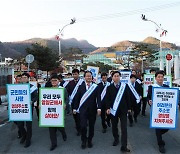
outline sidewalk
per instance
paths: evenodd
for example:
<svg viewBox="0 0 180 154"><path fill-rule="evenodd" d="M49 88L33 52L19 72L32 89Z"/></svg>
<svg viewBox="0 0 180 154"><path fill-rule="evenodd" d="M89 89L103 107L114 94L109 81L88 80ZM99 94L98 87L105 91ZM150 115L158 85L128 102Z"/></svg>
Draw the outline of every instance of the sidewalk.
<svg viewBox="0 0 180 154"><path fill-rule="evenodd" d="M6 102L7 103L2 103L0 106L0 125L6 123L4 122L8 121L8 110L7 109L8 103Z"/></svg>

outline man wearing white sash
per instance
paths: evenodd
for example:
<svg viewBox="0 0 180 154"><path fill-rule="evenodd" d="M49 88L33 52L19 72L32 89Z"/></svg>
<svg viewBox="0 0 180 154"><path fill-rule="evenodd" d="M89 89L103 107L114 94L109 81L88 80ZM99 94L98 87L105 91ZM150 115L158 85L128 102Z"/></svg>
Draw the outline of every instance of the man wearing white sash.
<svg viewBox="0 0 180 154"><path fill-rule="evenodd" d="M72 72L73 77L74 79L70 81L66 88L69 96L70 100L69 104L71 105L71 109L75 108L74 107L74 98L77 93L77 91L79 87L82 83L84 80L79 78L79 71L78 69L74 69ZM73 114L74 122L75 120L75 125L77 132L77 136L80 136L80 118L78 112L77 114Z"/></svg>
<svg viewBox="0 0 180 154"><path fill-rule="evenodd" d="M86 71L84 74L85 82L82 83L79 87L76 95L74 99L74 108L73 113L75 114L78 112L80 115L81 136L82 143L80 148L85 149L86 147L87 142L88 144L88 148L92 148L93 144L92 143L92 139L94 135L94 127L96 119L96 115L98 111L99 116L101 112L101 108L100 104L97 103L97 86L96 84L92 82L92 74L90 71ZM87 137L87 135L87 127L89 127L89 132Z"/></svg>
<svg viewBox="0 0 180 154"><path fill-rule="evenodd" d="M107 114L111 114L112 130L114 139L113 146L117 146L119 143L118 124L119 119L120 117L121 125L121 151L124 152L130 152L130 151L127 147L127 113L130 112L131 112L131 106L129 98L130 96L130 90L128 86L124 83L121 83L120 80L120 75L121 75L119 71L114 71L112 74L112 76L113 84L112 84L107 88L106 99L106 104Z"/></svg>
<svg viewBox="0 0 180 154"><path fill-rule="evenodd" d="M128 114L128 118L130 123L130 127L134 126L133 125L133 116L134 118L135 123L137 123L137 118L140 112L140 109L141 105L140 101L142 97L141 94L142 94L141 87L136 81L137 77L135 76L137 75L131 74L130 78L130 82L128 82L128 85L130 89L130 93L131 95L130 99L132 107L131 110L132 112ZM134 115L133 113L134 111Z"/></svg>
<svg viewBox="0 0 180 154"><path fill-rule="evenodd" d="M101 104L101 118L102 126L103 128L102 133L106 133L107 125L110 127L110 115L107 115L106 112L106 103L105 105L106 94L107 88L110 84L111 83L107 82L107 73L102 73L101 76L102 81L98 84L98 102L102 103Z"/></svg>
<svg viewBox="0 0 180 154"><path fill-rule="evenodd" d="M148 91L147 98L149 105L152 105L153 101L152 103L152 87L170 87L168 86L164 84L163 85L164 77L164 71L158 71L155 73L155 77L156 83L148 87ZM162 135L166 133L169 130L167 129L155 129L157 141L159 147L159 151L162 153L165 153L165 147L164 149L165 143L163 139L162 140Z"/></svg>

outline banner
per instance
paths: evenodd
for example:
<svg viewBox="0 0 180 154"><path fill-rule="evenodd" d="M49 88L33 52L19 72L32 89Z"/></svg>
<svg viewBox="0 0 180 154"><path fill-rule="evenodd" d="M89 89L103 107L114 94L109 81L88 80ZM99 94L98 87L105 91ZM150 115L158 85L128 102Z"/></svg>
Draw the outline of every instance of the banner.
<svg viewBox="0 0 180 154"><path fill-rule="evenodd" d="M153 84L154 82L154 76L156 75L152 74L144 74L144 78L143 91L143 97L147 97L148 90L148 86Z"/></svg>
<svg viewBox="0 0 180 154"><path fill-rule="evenodd" d="M120 80L121 82L128 83L130 81L131 71L120 71L121 75Z"/></svg>
<svg viewBox="0 0 180 154"><path fill-rule="evenodd" d="M151 110L150 127L153 128L172 129L176 128L177 118L177 109L178 101L179 89L175 88L153 87L152 92L152 105Z"/></svg>
<svg viewBox="0 0 180 154"><path fill-rule="evenodd" d="M32 115L31 100L30 89L30 85L28 84L7 84L8 103L9 121L32 121Z"/></svg>
<svg viewBox="0 0 180 154"><path fill-rule="evenodd" d="M64 88L40 88L39 98L40 98L39 102L40 108L40 115L39 126L42 127L64 127Z"/></svg>
<svg viewBox="0 0 180 154"><path fill-rule="evenodd" d="M92 72L93 77L93 81L96 83L98 83L98 77L99 71L99 67L89 66L87 66L87 70Z"/></svg>

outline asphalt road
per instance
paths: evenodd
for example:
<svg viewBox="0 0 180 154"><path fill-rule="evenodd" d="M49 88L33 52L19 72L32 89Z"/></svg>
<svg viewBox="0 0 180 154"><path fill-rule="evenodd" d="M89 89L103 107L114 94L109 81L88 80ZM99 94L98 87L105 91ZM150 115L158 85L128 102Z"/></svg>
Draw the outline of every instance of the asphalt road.
<svg viewBox="0 0 180 154"><path fill-rule="evenodd" d="M95 154L117 154L121 153L120 150L120 144L114 148L112 145L113 139L112 135L111 128L108 128L107 133L103 134L101 124L100 117L97 118L95 129L95 135L93 139L93 148L89 149L89 148L82 150L80 146L81 142L80 137L76 136L76 132L74 126L74 122L72 116L66 116L66 130L68 138L66 142L63 141L60 132L57 132L58 138L58 147L52 152L49 151L50 145L50 141L48 128L39 128L36 114L34 114L33 125L33 131L32 144L29 148L25 148L19 143L20 139L17 139L17 129L14 124L9 122L4 124L0 126L0 154L9 153L24 153L22 154L31 153L50 153L73 154L88 154L86 153ZM131 150L131 154L158 154L158 148L155 135L155 130L149 128L149 114L146 115L148 116L144 117L139 116L138 123L131 127L128 126L128 146ZM180 121L178 117L178 126L176 130L171 130L163 136L163 137L166 142L166 154L180 154Z"/></svg>

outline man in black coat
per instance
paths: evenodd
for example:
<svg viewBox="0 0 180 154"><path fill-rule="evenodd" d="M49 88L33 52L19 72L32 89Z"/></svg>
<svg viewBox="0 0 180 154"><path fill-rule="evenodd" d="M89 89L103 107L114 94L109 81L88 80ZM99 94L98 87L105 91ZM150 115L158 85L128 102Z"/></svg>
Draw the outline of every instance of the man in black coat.
<svg viewBox="0 0 180 154"><path fill-rule="evenodd" d="M131 74L130 78L130 82L128 84L130 89L131 99L130 99L132 107L131 110L132 112L128 114L128 118L130 123L130 127L134 126L133 125L133 118L134 116L134 120L137 124L137 118L140 112L140 109L141 105L140 101L142 97L142 93L141 86L138 82L136 82L137 77L135 76L137 75ZM133 111L134 113L132 116Z"/></svg>
<svg viewBox="0 0 180 154"><path fill-rule="evenodd" d="M105 105L106 94L107 88L110 84L107 80L107 73L102 73L101 76L102 81L98 84L98 96L97 101L98 99L99 104L101 104L101 118L103 130L101 131L104 133L106 133L107 125L110 127L110 115L107 115L106 112L106 103Z"/></svg>
<svg viewBox="0 0 180 154"><path fill-rule="evenodd" d="M120 72L116 71L115 70L112 74L112 78L113 82L107 89L106 100L106 104L107 114L111 114L112 130L114 138L113 146L117 146L119 142L118 125L119 118L120 118L121 124L121 145L122 143L121 150L123 152L130 152L130 151L127 147L127 113L130 112L131 112L131 106L129 98L130 96L130 90L128 86L124 83L121 83L120 80Z"/></svg>
<svg viewBox="0 0 180 154"><path fill-rule="evenodd" d="M94 135L94 127L96 119L96 115L98 111L99 116L101 112L101 108L100 104L97 104L97 86L96 84L92 82L93 77L92 76L92 72L88 71L87 70L84 74L85 81L79 86L77 93L74 99L74 106L73 113L75 114L78 112L80 115L81 134L82 145L81 143L82 150L86 148L86 144L88 141L88 147L91 148L92 148L93 144L92 143L92 139ZM89 134L87 138L87 128L89 125Z"/></svg>
<svg viewBox="0 0 180 154"><path fill-rule="evenodd" d="M83 79L80 79L79 76L79 71L78 69L74 69L72 72L73 77L74 79L70 81L66 87L68 94L70 98L70 102L69 102L71 106L71 109L74 109L74 98L80 85L82 84ZM77 132L77 136L81 135L80 134L80 120L79 113L75 113L77 114L73 114L73 116L75 123Z"/></svg>
<svg viewBox="0 0 180 154"><path fill-rule="evenodd" d="M153 101L152 103L152 87L170 87L167 85L163 84L164 78L164 71L157 71L155 75L156 84L152 85L151 84L148 88L147 100L150 106L151 104L152 106ZM159 148L159 150L161 153L165 153L165 147L164 149L165 143L162 139L162 135L166 133L169 130L167 129L155 129L157 140Z"/></svg>

